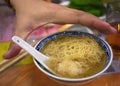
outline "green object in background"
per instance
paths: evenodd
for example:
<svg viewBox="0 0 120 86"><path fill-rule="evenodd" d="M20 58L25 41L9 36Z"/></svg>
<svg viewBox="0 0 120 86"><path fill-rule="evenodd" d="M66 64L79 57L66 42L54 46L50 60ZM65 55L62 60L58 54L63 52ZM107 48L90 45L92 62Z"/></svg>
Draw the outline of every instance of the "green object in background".
<svg viewBox="0 0 120 86"><path fill-rule="evenodd" d="M103 16L101 15L105 14L105 8L103 3L102 0L70 0L70 4L67 6L70 8L72 8L85 11L86 12L88 12L96 16Z"/></svg>

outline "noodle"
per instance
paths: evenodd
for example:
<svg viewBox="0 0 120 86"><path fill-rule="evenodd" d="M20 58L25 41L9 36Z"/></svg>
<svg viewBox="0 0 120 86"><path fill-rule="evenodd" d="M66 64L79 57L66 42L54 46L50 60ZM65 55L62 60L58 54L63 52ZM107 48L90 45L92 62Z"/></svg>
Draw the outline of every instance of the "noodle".
<svg viewBox="0 0 120 86"><path fill-rule="evenodd" d="M46 61L46 64L60 76L64 77L77 78L82 77L86 77L94 74L100 71L103 67L105 63L105 61L106 55L104 51L96 41L92 38L85 36L80 37L76 36L59 36L58 38L54 39L53 40L46 43L41 50L41 52L51 58L49 59L51 60Z"/></svg>

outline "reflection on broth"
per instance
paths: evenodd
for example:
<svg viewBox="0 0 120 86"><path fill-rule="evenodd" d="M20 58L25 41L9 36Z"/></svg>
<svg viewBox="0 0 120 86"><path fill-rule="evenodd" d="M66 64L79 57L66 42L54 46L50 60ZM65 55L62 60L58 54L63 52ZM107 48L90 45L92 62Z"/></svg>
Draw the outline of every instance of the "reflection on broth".
<svg viewBox="0 0 120 86"><path fill-rule="evenodd" d="M96 41L92 38L85 36L81 37L75 36L59 36L58 38L54 39L53 40L48 42L44 45L40 51L44 54L51 58L49 59L51 60L46 61L46 64L53 70L59 75L57 76L72 78L80 78L89 76L94 74L100 71L103 67L105 65L106 55L104 51Z"/></svg>

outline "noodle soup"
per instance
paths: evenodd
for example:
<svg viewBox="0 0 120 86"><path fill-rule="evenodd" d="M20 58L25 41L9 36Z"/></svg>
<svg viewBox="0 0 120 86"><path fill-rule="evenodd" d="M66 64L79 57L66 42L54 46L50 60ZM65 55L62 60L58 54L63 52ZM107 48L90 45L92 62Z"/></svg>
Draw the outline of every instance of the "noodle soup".
<svg viewBox="0 0 120 86"><path fill-rule="evenodd" d="M71 78L81 78L90 76L95 74L102 70L105 64L106 60L106 54L102 47L96 42L96 40L91 37L85 36L67 36L63 35L65 36L59 36L56 38L51 40L46 43L45 44L40 50L40 52L41 52L51 58L49 59L51 60L46 61L46 63L50 68L56 72L57 76Z"/></svg>

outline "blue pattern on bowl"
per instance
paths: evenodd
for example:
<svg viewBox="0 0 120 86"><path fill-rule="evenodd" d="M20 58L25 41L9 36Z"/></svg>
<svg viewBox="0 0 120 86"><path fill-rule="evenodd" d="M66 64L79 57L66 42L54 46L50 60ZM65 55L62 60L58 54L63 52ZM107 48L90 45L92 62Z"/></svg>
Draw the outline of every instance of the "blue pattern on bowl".
<svg viewBox="0 0 120 86"><path fill-rule="evenodd" d="M66 32L61 32L54 34L51 35L43 39L39 42L35 48L36 49L39 51L45 43L51 40L56 38L57 37L62 35L73 36L88 36L94 38L104 50L106 53L107 57L107 61L106 66L109 62L110 58L109 58L111 55L110 49L108 48L108 44L103 40L102 39L97 37L92 34L87 33L83 32L75 31L64 31Z"/></svg>

